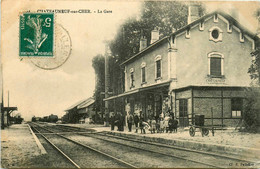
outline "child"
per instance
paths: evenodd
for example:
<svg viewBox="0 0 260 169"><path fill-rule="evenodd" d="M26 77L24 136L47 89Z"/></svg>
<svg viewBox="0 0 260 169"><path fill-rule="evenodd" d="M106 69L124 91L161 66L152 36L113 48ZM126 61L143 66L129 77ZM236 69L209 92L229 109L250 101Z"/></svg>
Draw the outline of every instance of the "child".
<svg viewBox="0 0 260 169"><path fill-rule="evenodd" d="M156 127L156 121L154 117L153 118L151 121L151 133L155 133Z"/></svg>
<svg viewBox="0 0 260 169"><path fill-rule="evenodd" d="M160 133L163 132L164 132L164 119L162 118L160 118Z"/></svg>

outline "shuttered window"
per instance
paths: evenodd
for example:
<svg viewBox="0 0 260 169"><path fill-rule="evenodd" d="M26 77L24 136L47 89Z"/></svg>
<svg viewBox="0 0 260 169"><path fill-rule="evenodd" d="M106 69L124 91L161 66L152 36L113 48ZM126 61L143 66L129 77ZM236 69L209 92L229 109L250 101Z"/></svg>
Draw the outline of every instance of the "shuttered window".
<svg viewBox="0 0 260 169"><path fill-rule="evenodd" d="M221 76L221 58L211 57L210 60L210 75L217 76Z"/></svg>
<svg viewBox="0 0 260 169"><path fill-rule="evenodd" d="M130 84L131 82L130 87L130 88L134 88L134 72L131 72L130 77Z"/></svg>
<svg viewBox="0 0 260 169"><path fill-rule="evenodd" d="M145 67L142 67L141 71L142 75L142 83L146 82L145 71Z"/></svg>
<svg viewBox="0 0 260 169"><path fill-rule="evenodd" d="M161 60L157 60L156 63L156 78L160 78L161 76Z"/></svg>

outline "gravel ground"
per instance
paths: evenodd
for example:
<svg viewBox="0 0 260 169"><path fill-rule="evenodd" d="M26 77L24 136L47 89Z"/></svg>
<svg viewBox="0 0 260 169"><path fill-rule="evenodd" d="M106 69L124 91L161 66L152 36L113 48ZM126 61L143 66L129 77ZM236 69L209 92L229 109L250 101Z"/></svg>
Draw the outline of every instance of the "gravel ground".
<svg viewBox="0 0 260 169"><path fill-rule="evenodd" d="M208 166L191 162L189 162L185 160L177 159L173 157L170 157L146 151L140 150L122 145L111 143L93 138L88 137L84 136L74 135L69 135L71 136L66 136L85 144L86 144L99 150L116 157L128 162L138 167L142 167L156 168L161 167L159 168L186 167L192 168L197 167L208 167Z"/></svg>
<svg viewBox="0 0 260 169"><path fill-rule="evenodd" d="M128 130L125 126L125 130L121 133L140 135L144 135L150 137L154 137L172 139L176 139L189 141L193 141L212 144L218 144L225 145L242 147L255 148L259 148L260 146L260 135L258 132L257 134L253 133L238 132L238 131L233 129L223 130L219 130L215 131L215 135L213 137L211 133L211 131L208 136L206 136L202 137L200 133L198 132L197 131L194 137L190 137L188 129L183 130L179 129L180 130L176 133L158 133L152 134L148 131L146 131L146 134L140 134L140 130L138 131L139 133L135 133L135 128L131 131L133 132L128 132ZM94 126L93 128L98 131L110 131L110 127L102 127ZM70 124L71 126L75 126L85 128L91 128L91 125L85 124ZM116 127L115 128L114 132L118 132Z"/></svg>
<svg viewBox="0 0 260 169"><path fill-rule="evenodd" d="M94 135L94 137L101 138L108 140L110 140L117 143L121 143L132 146L147 149L156 152L166 153L170 155L175 155L173 156L181 157L192 160L197 161L199 161L207 164L216 165L214 166L228 167L230 163L236 163L240 162L240 161L223 158L212 156L201 154L200 153L188 152L182 150L167 148L169 147L162 147L154 145L150 145L137 142L128 141L114 138L112 138L108 136Z"/></svg>
<svg viewBox="0 0 260 169"><path fill-rule="evenodd" d="M103 167L110 168L120 168L125 167L124 165L119 163L114 160L111 160L111 159L93 151L83 147L75 144L58 136L52 135L47 135L46 137L49 139L66 154L81 167L84 168L105 168Z"/></svg>
<svg viewBox="0 0 260 169"><path fill-rule="evenodd" d="M27 125L28 124L16 124L18 125L13 125L8 128L1 130L1 166L2 168L19 167L24 167L31 166L32 164L31 159L39 155L40 155L40 150L34 140Z"/></svg>

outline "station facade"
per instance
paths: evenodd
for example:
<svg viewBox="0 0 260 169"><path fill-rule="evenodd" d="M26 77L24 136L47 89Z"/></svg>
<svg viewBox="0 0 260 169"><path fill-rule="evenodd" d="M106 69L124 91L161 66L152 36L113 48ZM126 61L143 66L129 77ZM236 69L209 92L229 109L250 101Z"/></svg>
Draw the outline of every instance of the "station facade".
<svg viewBox="0 0 260 169"><path fill-rule="evenodd" d="M140 44L140 52L122 63L125 69L125 92L121 94L104 99L116 105L118 100L123 106L125 115L134 113L143 114L146 119L153 117L158 118L161 113L165 114L169 110L173 112L175 116L179 121L180 126L187 126L194 122L195 113L205 115L205 123L224 126L236 126L243 116L243 101L245 97L246 91L249 86L251 81L248 72L252 59L250 54L255 48L255 43L258 38L252 33L245 28L232 17L225 13L217 11L199 18L192 14L189 14L189 24L181 29L175 31L171 34L163 39L159 39L159 31L155 29L152 33L151 43L147 48L147 41L145 37L141 37Z"/></svg>

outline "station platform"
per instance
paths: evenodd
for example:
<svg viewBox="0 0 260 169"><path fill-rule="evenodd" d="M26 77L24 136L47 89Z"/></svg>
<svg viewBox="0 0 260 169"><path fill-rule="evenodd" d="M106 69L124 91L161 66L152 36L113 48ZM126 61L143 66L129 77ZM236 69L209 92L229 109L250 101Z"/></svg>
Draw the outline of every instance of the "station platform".
<svg viewBox="0 0 260 169"><path fill-rule="evenodd" d="M7 127L3 130L1 130L1 168L11 168L24 167L28 167L32 165L32 158L33 158L39 155L44 154L44 149L39 148L40 145L36 145L38 144L30 130L29 126L26 124L14 124L8 127Z"/></svg>
<svg viewBox="0 0 260 169"><path fill-rule="evenodd" d="M134 127L131 132L128 132L128 128L124 127L124 131L118 131L116 126L114 131L111 131L110 127L96 126L92 127L98 132L103 132L114 135L129 138L165 144L196 150L209 151L215 153L222 153L239 156L242 158L255 160L260 161L260 134L240 132L234 129L235 128L231 128L224 130L216 130L213 137L211 131L208 136L202 137L201 132L196 132L195 136L191 137L189 134L188 128L180 128L177 133L157 133L151 134L150 131L146 131L146 134L141 134L139 129L137 134ZM88 124L66 124L66 125L79 127L84 128L93 128Z"/></svg>

